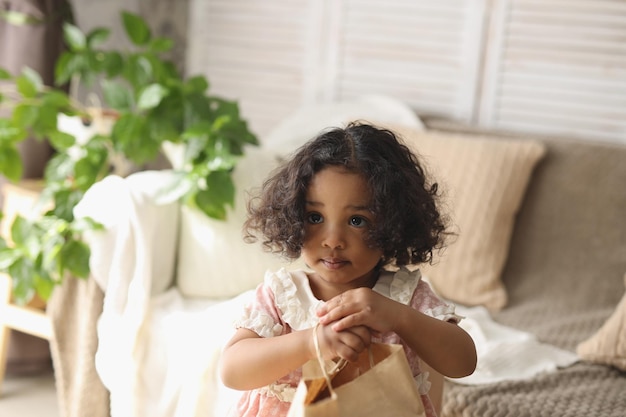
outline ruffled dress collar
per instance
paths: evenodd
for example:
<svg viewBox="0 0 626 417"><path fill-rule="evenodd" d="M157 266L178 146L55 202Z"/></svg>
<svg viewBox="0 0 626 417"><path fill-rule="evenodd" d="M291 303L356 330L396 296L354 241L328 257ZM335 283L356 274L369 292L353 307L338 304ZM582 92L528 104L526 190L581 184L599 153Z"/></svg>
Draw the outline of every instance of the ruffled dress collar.
<svg viewBox="0 0 626 417"><path fill-rule="evenodd" d="M277 308L281 311L283 320L294 330L303 330L314 326L319 321L315 311L324 302L315 297L309 283L306 271L302 270L287 271L284 267L275 272L266 274L265 282L271 289L274 295ZM396 271L383 270L373 290L385 296L403 304L408 305L421 278L420 270L409 271L406 267L402 267Z"/></svg>

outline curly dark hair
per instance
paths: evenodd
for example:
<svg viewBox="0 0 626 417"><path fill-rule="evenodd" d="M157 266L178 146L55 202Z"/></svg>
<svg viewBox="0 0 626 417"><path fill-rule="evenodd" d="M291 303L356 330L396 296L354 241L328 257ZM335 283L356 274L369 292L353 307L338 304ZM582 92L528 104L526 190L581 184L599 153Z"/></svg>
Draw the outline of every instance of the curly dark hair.
<svg viewBox="0 0 626 417"><path fill-rule="evenodd" d="M415 154L389 130L358 122L352 122L345 127L326 130L302 146L264 182L259 194L248 201L248 217L244 225L245 242L253 242L261 238L265 249L291 259L299 258L305 237L305 197L309 184L316 173L329 166L339 166L364 177L372 194L369 208L375 220L367 238L368 246L382 249L383 255L380 265L394 264L398 266L432 262L434 250L443 248L447 229L446 221L438 209L437 202L439 196L437 183L428 184L425 170Z"/></svg>

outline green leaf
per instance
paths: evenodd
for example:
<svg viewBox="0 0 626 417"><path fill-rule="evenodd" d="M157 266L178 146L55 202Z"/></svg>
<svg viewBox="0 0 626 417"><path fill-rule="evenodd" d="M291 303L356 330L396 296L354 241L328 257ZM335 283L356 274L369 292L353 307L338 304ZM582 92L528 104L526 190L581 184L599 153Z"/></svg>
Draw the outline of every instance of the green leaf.
<svg viewBox="0 0 626 417"><path fill-rule="evenodd" d="M87 216L85 217L77 218L72 224L72 229L76 232L81 233L88 230L104 230L104 226L100 223L94 220L93 218Z"/></svg>
<svg viewBox="0 0 626 417"><path fill-rule="evenodd" d="M12 121L15 126L24 129L28 129L35 123L38 118L39 114L39 108L33 105L25 103L20 103L14 108L12 116Z"/></svg>
<svg viewBox="0 0 626 417"><path fill-rule="evenodd" d="M26 98L31 98L35 97L38 92L42 89L43 83L41 76L30 68L25 68L16 80L17 89L22 96Z"/></svg>
<svg viewBox="0 0 626 417"><path fill-rule="evenodd" d="M88 78L90 83L94 80L104 71L105 63L105 59L106 53L100 51L94 50L86 50L82 53L85 57L87 62L87 66L81 74L81 77Z"/></svg>
<svg viewBox="0 0 626 417"><path fill-rule="evenodd" d="M104 169L107 164L107 149L103 147L92 147L87 149L86 156L76 162L74 170L76 180L75 184L77 188L83 191L87 191L94 183L100 179L100 173L104 171Z"/></svg>
<svg viewBox="0 0 626 417"><path fill-rule="evenodd" d="M204 152L209 151L209 137L212 131L210 122L206 121L201 121L188 128L183 134L186 143L185 152L185 160L188 161L196 159Z"/></svg>
<svg viewBox="0 0 626 417"><path fill-rule="evenodd" d="M157 37L151 41L149 46L149 50L155 53L161 53L166 52L172 49L174 43L171 39L167 38Z"/></svg>
<svg viewBox="0 0 626 417"><path fill-rule="evenodd" d="M155 57L154 59L160 64L159 75L159 79L165 79L169 85L175 82L182 82L182 79L175 64L170 61L164 61L159 59Z"/></svg>
<svg viewBox="0 0 626 417"><path fill-rule="evenodd" d="M12 76L8 71L3 68L0 68L0 79L11 79L12 77Z"/></svg>
<svg viewBox="0 0 626 417"><path fill-rule="evenodd" d="M88 67L87 57L83 54L76 54L65 51L59 58L55 66L55 85L59 86L69 82L72 76L83 73Z"/></svg>
<svg viewBox="0 0 626 417"><path fill-rule="evenodd" d="M109 78L113 78L121 74L124 68L124 59L121 53L114 51L109 51L104 53L102 65L104 70Z"/></svg>
<svg viewBox="0 0 626 417"><path fill-rule="evenodd" d="M68 270L74 275L78 277L85 278L89 275L89 267L90 249L84 242L76 240L69 240L63 247L60 253L61 263L64 268Z"/></svg>
<svg viewBox="0 0 626 417"><path fill-rule="evenodd" d="M45 277L41 276L36 276L35 283L34 281L34 286L36 293L42 300L46 301L49 299L56 284L47 274Z"/></svg>
<svg viewBox="0 0 626 417"><path fill-rule="evenodd" d="M183 122L181 108L174 108L170 105L171 97L164 99L159 107L151 110L146 116L147 134L152 138L160 143L168 141L175 143L180 142L180 127Z"/></svg>
<svg viewBox="0 0 626 417"><path fill-rule="evenodd" d="M161 103L162 99L168 95L169 91L168 89L159 84L151 84L142 90L138 98L137 105L139 109L149 109L153 108L157 106Z"/></svg>
<svg viewBox="0 0 626 417"><path fill-rule="evenodd" d="M55 85L59 86L65 84L70 80L72 73L69 68L70 66L70 62L73 58L75 56L65 50L58 58L55 65Z"/></svg>
<svg viewBox="0 0 626 417"><path fill-rule="evenodd" d="M11 233L11 238L16 246L25 246L29 237L33 235L33 227L31 223L23 217L17 214L12 224L10 229Z"/></svg>
<svg viewBox="0 0 626 417"><path fill-rule="evenodd" d="M16 143L26 138L27 133L21 126L16 126L13 120L11 120L0 118L0 143Z"/></svg>
<svg viewBox="0 0 626 417"><path fill-rule="evenodd" d="M199 190L194 197L194 201L196 205L203 213L209 217L219 220L226 220L226 210L224 206L217 203L211 199L210 193L206 190Z"/></svg>
<svg viewBox="0 0 626 417"><path fill-rule="evenodd" d="M64 151L71 147L75 142L75 137L67 133L58 131L54 131L49 134L48 137L53 147L58 151Z"/></svg>
<svg viewBox="0 0 626 417"><path fill-rule="evenodd" d="M95 28L87 35L86 40L86 44L88 48L92 48L101 44L105 42L109 38L110 34L110 29L106 28Z"/></svg>
<svg viewBox="0 0 626 417"><path fill-rule="evenodd" d="M123 11L122 14L123 24L127 35L132 42L136 45L140 46L145 45L150 41L151 37L151 33L150 29L144 20L139 16L135 14L125 11Z"/></svg>
<svg viewBox="0 0 626 417"><path fill-rule="evenodd" d="M226 171L213 171L206 178L206 189L202 189L197 192L194 200L200 210L211 217L222 220L226 220L226 205L233 206L234 202L235 188L230 173Z"/></svg>
<svg viewBox="0 0 626 417"><path fill-rule="evenodd" d="M11 142L15 136L19 134L23 130L11 125L10 120L0 120L0 142Z"/></svg>
<svg viewBox="0 0 626 417"><path fill-rule="evenodd" d="M11 265L13 265L16 261L22 254L20 250L12 248L4 247L0 252L0 271L7 272Z"/></svg>
<svg viewBox="0 0 626 417"><path fill-rule="evenodd" d="M70 107L70 101L69 97L65 92L56 90L53 90L46 92L42 99L44 105L52 106L58 109L59 112L62 109Z"/></svg>
<svg viewBox="0 0 626 417"><path fill-rule="evenodd" d="M73 171L75 162L67 153L58 153L50 159L46 165L44 175L47 183L61 182L71 175Z"/></svg>
<svg viewBox="0 0 626 417"><path fill-rule="evenodd" d="M187 80L185 87L188 92L199 93L204 93L208 89L209 85L207 79L203 76L195 76Z"/></svg>
<svg viewBox="0 0 626 417"><path fill-rule="evenodd" d="M13 296L18 304L24 304L31 300L35 293L34 284L35 277L39 272L38 270L31 260L20 256L11 266L8 272L13 279Z"/></svg>
<svg viewBox="0 0 626 417"><path fill-rule="evenodd" d="M73 210L85 193L78 190L62 189L55 192L53 197L54 199L54 207L52 210L53 215L68 222L74 220Z"/></svg>
<svg viewBox="0 0 626 417"><path fill-rule="evenodd" d="M152 82L154 78L154 69L150 59L142 55L133 55L128 58L127 63L124 67L123 72L124 78L130 82L134 89L138 90Z"/></svg>
<svg viewBox="0 0 626 417"><path fill-rule="evenodd" d="M0 10L0 19L4 20L8 23L12 25L18 26L33 25L37 25L45 22L41 19L29 14L14 10L6 9L3 8L3 10Z"/></svg>
<svg viewBox="0 0 626 417"><path fill-rule="evenodd" d="M211 104L208 98L202 94L195 92L196 93L189 94L185 96L184 107L185 117L189 126L199 122L210 121L215 118L213 110L211 108Z"/></svg>
<svg viewBox="0 0 626 417"><path fill-rule="evenodd" d="M112 108L122 111L131 110L133 101L132 92L128 88L115 81L104 80L102 84L103 91L105 102Z"/></svg>
<svg viewBox="0 0 626 417"><path fill-rule="evenodd" d="M141 115L131 114L124 114L118 121L113 128L112 135L115 145L115 149L121 152L131 161L139 165L151 160L157 156L160 150L160 143L148 134L146 121Z"/></svg>
<svg viewBox="0 0 626 417"><path fill-rule="evenodd" d="M86 48L87 43L86 38L83 32L76 26L70 23L65 22L63 26L63 32L64 38L69 47L70 50L75 51L80 51Z"/></svg>
<svg viewBox="0 0 626 417"><path fill-rule="evenodd" d="M18 151L15 147L4 146L0 151L0 172L10 180L15 182L20 180L22 176L23 172L23 165L21 157Z"/></svg>
<svg viewBox="0 0 626 417"><path fill-rule="evenodd" d="M161 142L156 138L150 136L149 131L146 125L146 119L140 115L130 114L126 114L115 124L112 134L115 144L115 149L125 155L129 160L137 165L141 165L149 161L153 161L158 154L161 148Z"/></svg>
<svg viewBox="0 0 626 417"><path fill-rule="evenodd" d="M41 76L38 72L33 69L29 67L25 67L22 71L22 75L29 79L32 84L33 85L34 85L37 91L41 91L43 88L44 83Z"/></svg>
<svg viewBox="0 0 626 417"><path fill-rule="evenodd" d="M42 138L47 136L51 132L57 131L57 127L58 109L56 106L45 103L39 107L38 117L32 127L33 132L38 136Z"/></svg>

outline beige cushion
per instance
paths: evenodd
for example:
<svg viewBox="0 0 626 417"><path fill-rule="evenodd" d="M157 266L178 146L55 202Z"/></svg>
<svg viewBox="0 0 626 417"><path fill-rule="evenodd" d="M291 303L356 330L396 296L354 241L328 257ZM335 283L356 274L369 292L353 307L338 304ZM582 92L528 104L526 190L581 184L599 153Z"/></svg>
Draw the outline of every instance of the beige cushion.
<svg viewBox="0 0 626 417"><path fill-rule="evenodd" d="M594 335L579 344L577 348L577 353L582 359L603 364L611 365L626 371L626 292L614 312ZM626 274L624 280L626 286Z"/></svg>
<svg viewBox="0 0 626 417"><path fill-rule="evenodd" d="M500 310L507 303L507 294L500 278L507 256L516 214L520 206L533 169L545 152L545 146L538 141L491 137L454 133L418 132L399 127L393 129L419 154L444 193L444 207L449 213L459 235L436 259L435 266L425 265L420 268L440 295L455 302L466 305L483 305L492 311Z"/></svg>
<svg viewBox="0 0 626 417"><path fill-rule="evenodd" d="M277 256L263 251L260 244L248 244L243 241L242 226L246 216L246 204L248 193L252 188L259 187L272 169L277 165L277 158L274 153L262 148L248 148L244 157L239 162L233 175L236 189L235 209L230 211L226 221L210 219L199 211L185 205L181 206L181 217L179 251L177 274L177 285L182 294L188 297L221 298L233 297L254 287L263 280L266 269L274 270L290 264Z"/></svg>

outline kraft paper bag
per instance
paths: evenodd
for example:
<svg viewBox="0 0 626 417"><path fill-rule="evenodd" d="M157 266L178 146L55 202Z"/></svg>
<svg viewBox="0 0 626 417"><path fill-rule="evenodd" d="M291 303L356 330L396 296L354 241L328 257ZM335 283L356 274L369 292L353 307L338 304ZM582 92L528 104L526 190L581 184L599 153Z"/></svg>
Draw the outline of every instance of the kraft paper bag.
<svg viewBox="0 0 626 417"><path fill-rule="evenodd" d="M401 345L391 344L373 343L368 351L364 352L356 363L349 363L334 375L329 375L328 366L321 357L319 351L317 360L308 361L303 367L303 377L298 386L287 417L377 417L384 416L405 417L424 416L425 414L420 395L407 360ZM307 398L312 396L309 391L319 385L320 380L325 381L326 389L313 402L308 403Z"/></svg>

